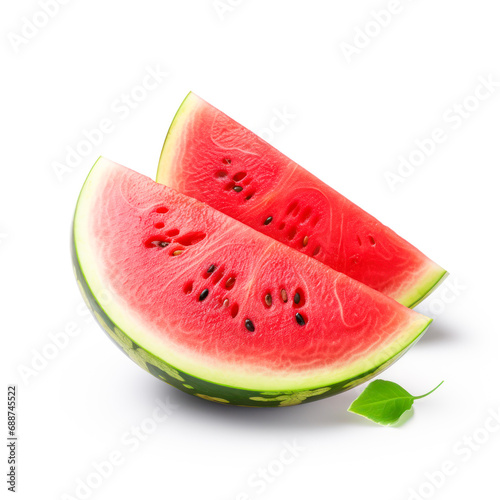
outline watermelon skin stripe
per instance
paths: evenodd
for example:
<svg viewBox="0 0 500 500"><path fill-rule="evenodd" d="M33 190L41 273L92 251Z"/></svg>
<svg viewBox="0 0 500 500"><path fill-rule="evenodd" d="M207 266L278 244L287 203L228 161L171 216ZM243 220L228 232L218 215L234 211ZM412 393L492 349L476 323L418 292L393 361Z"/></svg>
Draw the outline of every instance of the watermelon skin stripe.
<svg viewBox="0 0 500 500"><path fill-rule="evenodd" d="M183 101L171 124L161 153L157 174L157 181L208 204L228 215L271 237L393 298L407 307L415 307L439 286L448 275L446 271L389 228L284 155L255 134L191 92ZM308 227L308 223L297 221L298 217L289 217L286 208L298 200L312 208L319 221L318 226ZM244 183L249 182L238 195L223 187L237 171L245 171ZM228 171L228 176L218 181L215 176L218 170ZM242 202L243 196L248 190L252 191L252 199ZM269 214L276 220L267 225L262 224ZM228 166L220 161L223 157L233 158ZM277 227L278 220L287 223L281 231ZM301 241L306 234L310 241L302 246ZM312 254L314 248L322 248L317 255Z"/></svg>
<svg viewBox="0 0 500 500"><path fill-rule="evenodd" d="M108 313L109 305L97 292L98 300L90 287L79 257L77 243L79 239L77 227L85 216L80 215L80 222L77 223L79 203L87 204L83 200L83 189L75 215L73 236L71 241L72 257L75 275L81 292L88 306L101 327L115 344L138 365L156 377L185 392L218 403L246 406L288 406L317 400L342 392L371 378L386 368L406 352L425 332L431 320L411 311L409 312L421 328L412 327L410 335L407 334L400 350L391 349L390 356L381 351L376 353L378 362L367 370L354 373L342 380L329 384L318 384L312 383L308 386L303 385L294 389L293 383L285 389L277 389L270 380L269 387L252 390L249 386L245 388L215 382L180 369L173 364L166 361L162 356L151 353L152 349L144 346L144 342L148 343L147 331L140 339L137 335L131 336L124 325L123 318L118 315L119 325ZM86 182L87 190L97 189L99 182L99 175L94 176L90 175ZM105 166L98 167L97 163L112 165L106 160L102 159L97 162L96 168L104 172ZM404 309L395 303L398 308Z"/></svg>

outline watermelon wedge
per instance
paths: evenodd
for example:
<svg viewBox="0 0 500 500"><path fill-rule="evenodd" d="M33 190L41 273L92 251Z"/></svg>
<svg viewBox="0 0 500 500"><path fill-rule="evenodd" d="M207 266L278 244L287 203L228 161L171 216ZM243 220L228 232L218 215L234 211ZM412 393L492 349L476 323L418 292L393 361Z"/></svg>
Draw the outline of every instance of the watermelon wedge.
<svg viewBox="0 0 500 500"><path fill-rule="evenodd" d="M157 181L204 202L259 231L393 298L405 306L413 307L426 297L448 275L443 269L394 232L247 129L191 92L182 104L173 121L164 144L158 168Z"/></svg>
<svg viewBox="0 0 500 500"><path fill-rule="evenodd" d="M157 377L188 393L216 402L250 406L286 406L330 396L367 380L399 358L425 331L431 320L374 290L200 202L101 157L95 164L82 189L75 211L72 242L74 269L82 294L102 328L130 358Z"/></svg>

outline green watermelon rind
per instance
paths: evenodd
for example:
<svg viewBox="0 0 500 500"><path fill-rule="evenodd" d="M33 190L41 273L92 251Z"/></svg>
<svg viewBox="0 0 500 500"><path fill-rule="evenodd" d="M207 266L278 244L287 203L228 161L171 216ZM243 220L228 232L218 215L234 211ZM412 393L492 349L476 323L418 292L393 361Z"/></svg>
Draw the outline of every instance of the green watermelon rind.
<svg viewBox="0 0 500 500"><path fill-rule="evenodd" d="M450 273L436 265L429 274L429 277L421 281L409 294L408 294L397 301L409 308L414 308L434 292L444 281Z"/></svg>
<svg viewBox="0 0 500 500"><path fill-rule="evenodd" d="M182 391L214 402L233 405L262 407L289 406L319 400L345 391L374 377L402 356L424 333L427 327L415 338L413 342L380 365L371 370L330 386L322 387L314 387L292 391L256 391L214 383L189 374L173 366L135 342L108 316L90 289L80 266L73 238L72 239L72 253L75 275L81 292L87 305L100 326L117 347L133 361L142 368L158 378Z"/></svg>
<svg viewBox="0 0 500 500"><path fill-rule="evenodd" d="M197 109L197 104L199 99L193 92L189 92L181 104L173 118L165 139L160 156L156 177L156 182L170 186L170 178L174 173L171 167L174 164L175 152L178 142L178 135L183 131L183 119L188 116ZM433 262L429 260L429 269L411 288L406 290L399 296L394 295L393 298L403 305L410 308L414 308L432 293L448 276L448 272Z"/></svg>
<svg viewBox="0 0 500 500"><path fill-rule="evenodd" d="M170 162L164 162L163 159L167 157L167 151L172 143L175 144L175 141L171 141L171 138L175 133L178 123L183 115L189 113L191 109L190 99L194 93L189 92L182 102L175 114L167 132L160 155L159 163L156 175L156 182L168 185L168 176L170 172L169 166Z"/></svg>
<svg viewBox="0 0 500 500"><path fill-rule="evenodd" d="M424 333L432 320L428 320L421 330L411 332L411 336L405 337L408 341L396 352L383 351L376 354L382 357L367 370L360 371L334 383L297 387L295 390L292 382L286 390L274 387L271 380L268 387L257 390L215 382L180 369L142 345L137 336L133 338L128 332L122 317L119 325L112 319L91 288L81 264L78 252L77 222L78 204L75 215L71 245L75 275L81 292L89 308L102 328L116 345L130 358L141 367L156 377L185 392L215 402L243 406L288 406L317 400L340 393L364 382L375 376L403 355ZM91 180L89 175L86 184Z"/></svg>

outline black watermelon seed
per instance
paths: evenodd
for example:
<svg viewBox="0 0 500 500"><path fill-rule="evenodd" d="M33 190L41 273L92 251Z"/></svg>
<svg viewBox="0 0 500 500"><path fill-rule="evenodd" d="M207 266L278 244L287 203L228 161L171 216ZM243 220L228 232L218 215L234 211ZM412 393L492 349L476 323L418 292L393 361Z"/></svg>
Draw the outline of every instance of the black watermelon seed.
<svg viewBox="0 0 500 500"><path fill-rule="evenodd" d="M234 286L236 279L235 277L231 277L226 281L225 285L226 289L230 289Z"/></svg>
<svg viewBox="0 0 500 500"><path fill-rule="evenodd" d="M300 326L304 326L306 324L304 319L302 315L300 313L296 313L295 317L297 322Z"/></svg>
<svg viewBox="0 0 500 500"><path fill-rule="evenodd" d="M215 265L212 264L212 266L211 264L207 270L207 273L211 273L216 269Z"/></svg>
<svg viewBox="0 0 500 500"><path fill-rule="evenodd" d="M241 192L243 189L243 187L239 186L234 186L233 189L235 192Z"/></svg>
<svg viewBox="0 0 500 500"><path fill-rule="evenodd" d="M255 331L255 327L252 321L248 319L246 319L245 322L245 327L246 327L248 331L253 332Z"/></svg>
<svg viewBox="0 0 500 500"><path fill-rule="evenodd" d="M272 221L273 220L272 216L270 216L264 221L264 225L269 225Z"/></svg>
<svg viewBox="0 0 500 500"><path fill-rule="evenodd" d="M265 295L265 299L264 299L267 306L270 307L272 304L272 297L269 293Z"/></svg>
<svg viewBox="0 0 500 500"><path fill-rule="evenodd" d="M295 304L299 304L301 298L299 293L297 291L294 296L294 302Z"/></svg>
<svg viewBox="0 0 500 500"><path fill-rule="evenodd" d="M209 291L208 289L204 289L200 294L199 299L199 301L202 301L206 299L209 293Z"/></svg>

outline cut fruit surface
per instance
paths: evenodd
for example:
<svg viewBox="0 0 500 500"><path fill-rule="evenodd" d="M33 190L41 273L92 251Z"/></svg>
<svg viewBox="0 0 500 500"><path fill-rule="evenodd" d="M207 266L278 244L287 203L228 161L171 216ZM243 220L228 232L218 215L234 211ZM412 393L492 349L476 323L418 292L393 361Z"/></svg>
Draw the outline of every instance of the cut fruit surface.
<svg viewBox="0 0 500 500"><path fill-rule="evenodd" d="M425 331L431 320L364 285L193 199L101 157L91 171L80 194L74 218L73 255L76 276L83 294L100 324L127 355L152 374L189 393L218 402L252 406L285 406L336 394L370 378L396 360Z"/></svg>
<svg viewBox="0 0 500 500"><path fill-rule="evenodd" d="M446 272L404 239L271 146L262 139L191 92L179 109L169 130L161 156L156 180L204 202L267 235L391 297L409 307L413 307L429 294L446 276Z"/></svg>

